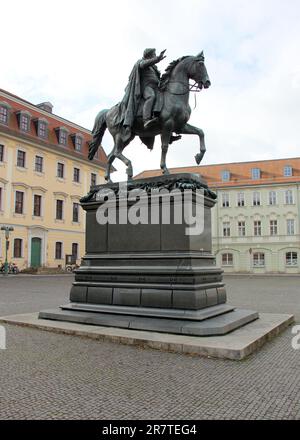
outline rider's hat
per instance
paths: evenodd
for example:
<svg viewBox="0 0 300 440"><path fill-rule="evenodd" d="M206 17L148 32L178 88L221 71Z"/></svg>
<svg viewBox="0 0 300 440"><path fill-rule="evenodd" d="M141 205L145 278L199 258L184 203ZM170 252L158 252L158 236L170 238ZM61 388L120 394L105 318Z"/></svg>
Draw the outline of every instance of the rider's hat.
<svg viewBox="0 0 300 440"><path fill-rule="evenodd" d="M151 58L152 54L153 56L156 50L154 49L156 48L149 48L145 49L143 54L144 58Z"/></svg>

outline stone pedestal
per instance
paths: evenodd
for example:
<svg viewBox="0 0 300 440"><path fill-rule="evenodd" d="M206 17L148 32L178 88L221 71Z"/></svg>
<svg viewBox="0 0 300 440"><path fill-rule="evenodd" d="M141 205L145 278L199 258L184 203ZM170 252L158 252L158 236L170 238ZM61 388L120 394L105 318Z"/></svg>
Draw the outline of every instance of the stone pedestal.
<svg viewBox="0 0 300 440"><path fill-rule="evenodd" d="M253 311L237 310L226 304L226 292L222 277L222 270L216 266L215 258L212 254L211 221L211 209L214 205L216 196L208 188L205 182L197 174L175 174L133 181L127 187L116 184L100 185L92 188L89 194L81 200L82 206L86 213L86 253L79 268L76 272L70 295L70 304L61 306L60 310L40 312L40 318L63 320L115 327L194 335L210 335L225 334L257 318L258 314ZM197 218L197 232L191 225L193 217ZM109 215L109 222L103 224L104 214Z"/></svg>

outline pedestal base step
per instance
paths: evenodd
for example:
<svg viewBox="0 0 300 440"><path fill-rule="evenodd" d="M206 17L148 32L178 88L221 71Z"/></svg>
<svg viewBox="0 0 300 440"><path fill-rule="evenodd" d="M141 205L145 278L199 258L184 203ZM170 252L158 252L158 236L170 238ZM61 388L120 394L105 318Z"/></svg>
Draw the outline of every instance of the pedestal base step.
<svg viewBox="0 0 300 440"><path fill-rule="evenodd" d="M295 321L292 315L260 313L258 319L224 336L204 336L200 337L185 335L181 335L106 327L46 319L38 319L38 313L30 313L28 314L0 317L0 323L23 326L57 333L64 335L68 335L85 337L100 341L107 341L118 344L123 344L182 354L191 354L199 356L206 356L224 359L239 360L243 359L259 349L266 343L283 331Z"/></svg>
<svg viewBox="0 0 300 440"><path fill-rule="evenodd" d="M258 313L253 311L238 309L210 318L201 321L164 318L141 317L132 315L115 314L107 313L70 310L56 310L41 311L38 318L87 324L93 325L122 328L166 333L187 335L202 336L224 335L258 318Z"/></svg>
<svg viewBox="0 0 300 440"><path fill-rule="evenodd" d="M141 316L163 318L179 319L200 321L233 311L234 307L224 304L213 306L198 310L161 308L147 307L135 307L97 304L75 303L71 303L60 307L63 310L81 311L103 313L127 315Z"/></svg>

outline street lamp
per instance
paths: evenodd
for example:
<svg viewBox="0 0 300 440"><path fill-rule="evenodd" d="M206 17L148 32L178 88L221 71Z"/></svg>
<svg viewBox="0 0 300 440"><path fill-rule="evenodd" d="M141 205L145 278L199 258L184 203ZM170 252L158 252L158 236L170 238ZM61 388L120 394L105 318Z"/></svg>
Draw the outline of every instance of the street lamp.
<svg viewBox="0 0 300 440"><path fill-rule="evenodd" d="M14 229L14 228L10 226L4 226L0 228L2 229L0 230L5 231L5 237L6 241L5 250L5 260L4 271L4 275L8 275L9 270L8 263L8 259L7 257L9 245L9 233L15 230Z"/></svg>

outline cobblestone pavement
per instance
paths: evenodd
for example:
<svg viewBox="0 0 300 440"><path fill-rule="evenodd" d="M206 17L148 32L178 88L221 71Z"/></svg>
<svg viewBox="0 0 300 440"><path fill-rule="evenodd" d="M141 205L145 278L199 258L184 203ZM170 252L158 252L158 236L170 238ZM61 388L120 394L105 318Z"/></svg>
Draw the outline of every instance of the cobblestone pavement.
<svg viewBox="0 0 300 440"><path fill-rule="evenodd" d="M290 329L264 346L258 353L241 362L201 358L127 346L41 331L7 324L7 350L0 350L0 419L9 419L214 419L300 419L300 351L292 350ZM300 323L300 293L298 277L232 277L226 276L230 304L255 308L261 311L294 313ZM19 277L0 278L0 315L4 315L36 311L67 302L72 277Z"/></svg>

